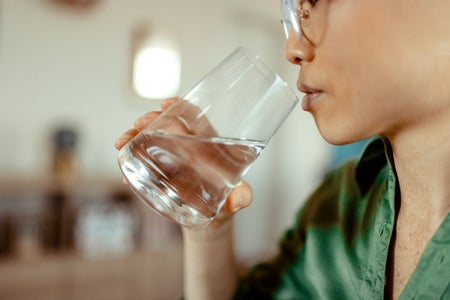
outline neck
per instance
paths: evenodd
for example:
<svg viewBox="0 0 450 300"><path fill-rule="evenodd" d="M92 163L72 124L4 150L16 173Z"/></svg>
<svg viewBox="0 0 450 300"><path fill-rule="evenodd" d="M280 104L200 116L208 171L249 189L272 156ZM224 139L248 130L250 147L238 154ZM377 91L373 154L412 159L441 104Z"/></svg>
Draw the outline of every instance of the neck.
<svg viewBox="0 0 450 300"><path fill-rule="evenodd" d="M437 222L443 220L450 210L450 109L415 126L406 127L392 134L387 135L392 145L394 162L399 182L401 199L400 204L400 214L402 211L416 211L428 216Z"/></svg>

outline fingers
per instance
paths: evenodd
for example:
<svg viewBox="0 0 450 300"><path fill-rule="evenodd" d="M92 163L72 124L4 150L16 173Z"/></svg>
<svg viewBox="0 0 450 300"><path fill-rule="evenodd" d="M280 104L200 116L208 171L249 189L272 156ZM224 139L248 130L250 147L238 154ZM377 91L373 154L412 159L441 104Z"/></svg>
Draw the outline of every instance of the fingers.
<svg viewBox="0 0 450 300"><path fill-rule="evenodd" d="M153 111L148 113L147 113L137 119L134 124L134 128L139 131L141 131L145 129L151 124L152 124L155 119L161 114L161 112Z"/></svg>
<svg viewBox="0 0 450 300"><path fill-rule="evenodd" d="M145 114L136 120L133 127L139 131L141 131L145 129L152 124L155 119L161 114L161 111L153 111ZM166 110L174 104L178 99L179 98L175 97L173 98L169 98L162 101L161 106L164 112Z"/></svg>
<svg viewBox="0 0 450 300"><path fill-rule="evenodd" d="M163 100L161 104L161 108L165 111L166 110L174 104L179 98L177 97L174 97L170 98Z"/></svg>
<svg viewBox="0 0 450 300"><path fill-rule="evenodd" d="M134 128L130 129L120 136L114 144L114 147L118 150L122 149L123 147L141 131L145 129L151 125L154 121L161 113L161 111L153 111L145 114L137 119L134 124ZM166 110L175 103L178 97L166 99L162 102L161 106L163 110ZM128 181L123 177L123 183L128 185Z"/></svg>
<svg viewBox="0 0 450 300"><path fill-rule="evenodd" d="M241 181L230 193L227 198L225 206L226 210L232 213L235 213L240 210L249 206L252 202L253 198L253 194L252 189L248 183Z"/></svg>
<svg viewBox="0 0 450 300"><path fill-rule="evenodd" d="M139 131L135 129L130 129L127 131L118 138L114 145L114 146L118 151L134 137L139 133Z"/></svg>
<svg viewBox="0 0 450 300"><path fill-rule="evenodd" d="M154 121L161 113L160 111L153 111L148 113L147 113L137 119L134 124L134 128L127 131L115 142L114 147L119 150L135 136L141 131L151 125ZM170 98L163 101L161 105L164 111L173 104L179 98Z"/></svg>

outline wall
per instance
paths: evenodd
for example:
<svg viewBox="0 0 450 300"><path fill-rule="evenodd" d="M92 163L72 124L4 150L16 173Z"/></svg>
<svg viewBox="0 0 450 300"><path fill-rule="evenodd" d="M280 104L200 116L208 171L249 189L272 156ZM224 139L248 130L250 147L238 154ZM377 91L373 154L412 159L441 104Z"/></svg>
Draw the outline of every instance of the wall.
<svg viewBox="0 0 450 300"><path fill-rule="evenodd" d="M243 45L260 54L265 61L294 87L298 69L285 61L283 55L284 39L279 20L279 2L275 0L219 1L209 0L167 1L145 0L102 0L90 10L80 11L57 5L48 0L3 0L1 4L0 35L0 101L1 105L0 134L1 145L0 174L15 176L46 176L50 168L50 135L56 126L69 125L77 128L80 138L78 153L79 171L84 176L120 176L116 161L116 152L112 145L116 138L132 124L134 119L147 111L158 109L160 102L138 99L132 92L130 86L131 35L138 24L167 28L177 34L181 45L183 61L182 90L188 87L238 45ZM311 118L299 108L290 117L246 177L254 188L255 200L253 206L237 216L236 236L240 258L250 260L271 252L279 235L292 221L293 213L316 185L328 163L328 147L319 136Z"/></svg>

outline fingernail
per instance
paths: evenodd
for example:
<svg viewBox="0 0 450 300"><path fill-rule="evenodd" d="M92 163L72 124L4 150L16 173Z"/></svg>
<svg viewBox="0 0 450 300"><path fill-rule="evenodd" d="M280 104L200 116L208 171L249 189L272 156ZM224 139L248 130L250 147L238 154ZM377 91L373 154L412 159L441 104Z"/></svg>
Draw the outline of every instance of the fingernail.
<svg viewBox="0 0 450 300"><path fill-rule="evenodd" d="M118 139L114 144L114 146L115 148L120 150L121 147L122 149L125 139L121 138L122 139Z"/></svg>

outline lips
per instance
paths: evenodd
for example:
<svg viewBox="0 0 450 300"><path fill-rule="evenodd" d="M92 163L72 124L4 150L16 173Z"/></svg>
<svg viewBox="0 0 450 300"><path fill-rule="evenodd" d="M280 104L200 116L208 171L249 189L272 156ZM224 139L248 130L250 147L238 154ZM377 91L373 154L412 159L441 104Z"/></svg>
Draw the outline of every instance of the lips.
<svg viewBox="0 0 450 300"><path fill-rule="evenodd" d="M302 100L302 109L306 111L308 111L312 109L314 105L323 94L323 91L312 87L302 82L299 82L297 86L298 90L303 93L305 94L305 95Z"/></svg>

